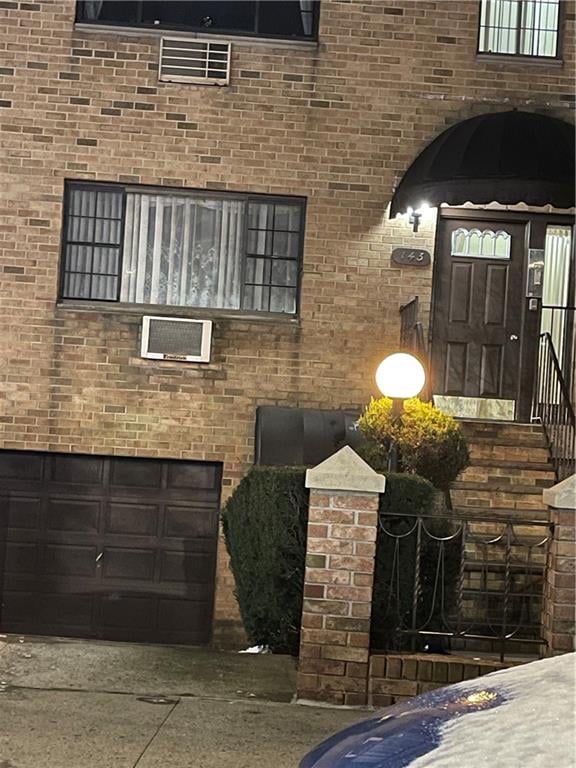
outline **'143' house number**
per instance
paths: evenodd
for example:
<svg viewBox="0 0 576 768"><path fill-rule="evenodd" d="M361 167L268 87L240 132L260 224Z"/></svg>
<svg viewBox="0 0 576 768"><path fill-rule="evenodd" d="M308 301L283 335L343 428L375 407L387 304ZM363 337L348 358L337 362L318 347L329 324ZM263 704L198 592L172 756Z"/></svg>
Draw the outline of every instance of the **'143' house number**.
<svg viewBox="0 0 576 768"><path fill-rule="evenodd" d="M392 262L399 265L406 266L412 266L421 267L428 266L431 262L431 257L429 252L421 249L399 248L395 248L392 252Z"/></svg>

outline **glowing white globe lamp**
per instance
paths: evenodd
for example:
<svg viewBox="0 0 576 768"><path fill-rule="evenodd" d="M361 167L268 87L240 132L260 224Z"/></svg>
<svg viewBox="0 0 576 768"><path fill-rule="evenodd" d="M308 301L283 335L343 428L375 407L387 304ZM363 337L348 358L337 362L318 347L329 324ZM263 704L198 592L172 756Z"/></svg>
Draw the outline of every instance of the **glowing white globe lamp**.
<svg viewBox="0 0 576 768"><path fill-rule="evenodd" d="M395 400L402 400L413 397L419 394L425 385L426 375L424 367L416 357L407 353L400 352L389 355L380 364L376 372L376 383L382 394Z"/></svg>

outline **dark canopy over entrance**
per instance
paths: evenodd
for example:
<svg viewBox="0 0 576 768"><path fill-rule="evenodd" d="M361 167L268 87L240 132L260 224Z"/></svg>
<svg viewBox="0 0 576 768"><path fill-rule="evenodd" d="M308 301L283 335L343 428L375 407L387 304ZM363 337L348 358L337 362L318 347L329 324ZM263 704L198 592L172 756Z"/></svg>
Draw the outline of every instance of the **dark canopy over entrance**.
<svg viewBox="0 0 576 768"><path fill-rule="evenodd" d="M524 203L537 206L549 204L559 208L569 208L575 204L575 144L574 127L560 120L539 114L517 111L480 115L452 126L437 137L413 162L397 188L392 201L390 216L406 212L408 206L416 210L424 203L434 207L443 203L458 205L468 202L482 204L495 201L502 204Z"/></svg>

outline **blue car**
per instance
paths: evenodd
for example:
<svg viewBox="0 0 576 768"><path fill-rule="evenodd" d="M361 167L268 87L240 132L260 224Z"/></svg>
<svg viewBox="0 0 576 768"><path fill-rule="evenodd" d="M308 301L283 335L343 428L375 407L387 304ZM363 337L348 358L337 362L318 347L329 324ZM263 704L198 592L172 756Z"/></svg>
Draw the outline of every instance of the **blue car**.
<svg viewBox="0 0 576 768"><path fill-rule="evenodd" d="M300 764L300 768L433 768L478 768L482 766L541 768L546 765L563 768L575 765L576 743L574 728L576 681L576 653L522 665L424 694L404 703L385 709L329 738L309 753Z"/></svg>

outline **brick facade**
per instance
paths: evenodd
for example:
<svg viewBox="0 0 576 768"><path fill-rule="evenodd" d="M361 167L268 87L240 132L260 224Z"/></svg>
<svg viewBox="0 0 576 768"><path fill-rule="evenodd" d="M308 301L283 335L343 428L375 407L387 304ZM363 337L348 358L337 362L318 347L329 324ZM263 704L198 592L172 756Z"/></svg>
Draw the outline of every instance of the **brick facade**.
<svg viewBox="0 0 576 768"><path fill-rule="evenodd" d="M574 103L574 2L567 2L562 42L564 63L509 60L476 56L478 2L410 0L322 1L319 44L234 40L231 85L225 89L157 82L158 34L74 27L74 0L6 1L0 3L0 384L0 447L7 448L215 460L223 462L225 497L252 461L255 407L270 404L331 408L362 406L373 392L372 375L378 361L398 343L399 306L418 293L425 307L430 300L431 269L398 268L389 262L393 245L433 247L433 217L414 235L405 220L388 221L385 212L395 185L418 152L449 124L476 114L518 107L568 119ZM141 313L110 306L92 307L57 303L64 179L78 179L302 196L308 200L299 319L270 319L215 313L212 363L202 366L142 361L137 350ZM236 619L231 578L221 546L215 625L221 634L232 630Z"/></svg>
<svg viewBox="0 0 576 768"><path fill-rule="evenodd" d="M550 543L543 609L543 634L547 644L546 655L555 655L576 650L576 476L572 475L561 483L544 492L544 499L550 506L550 520L553 526L552 539Z"/></svg>

